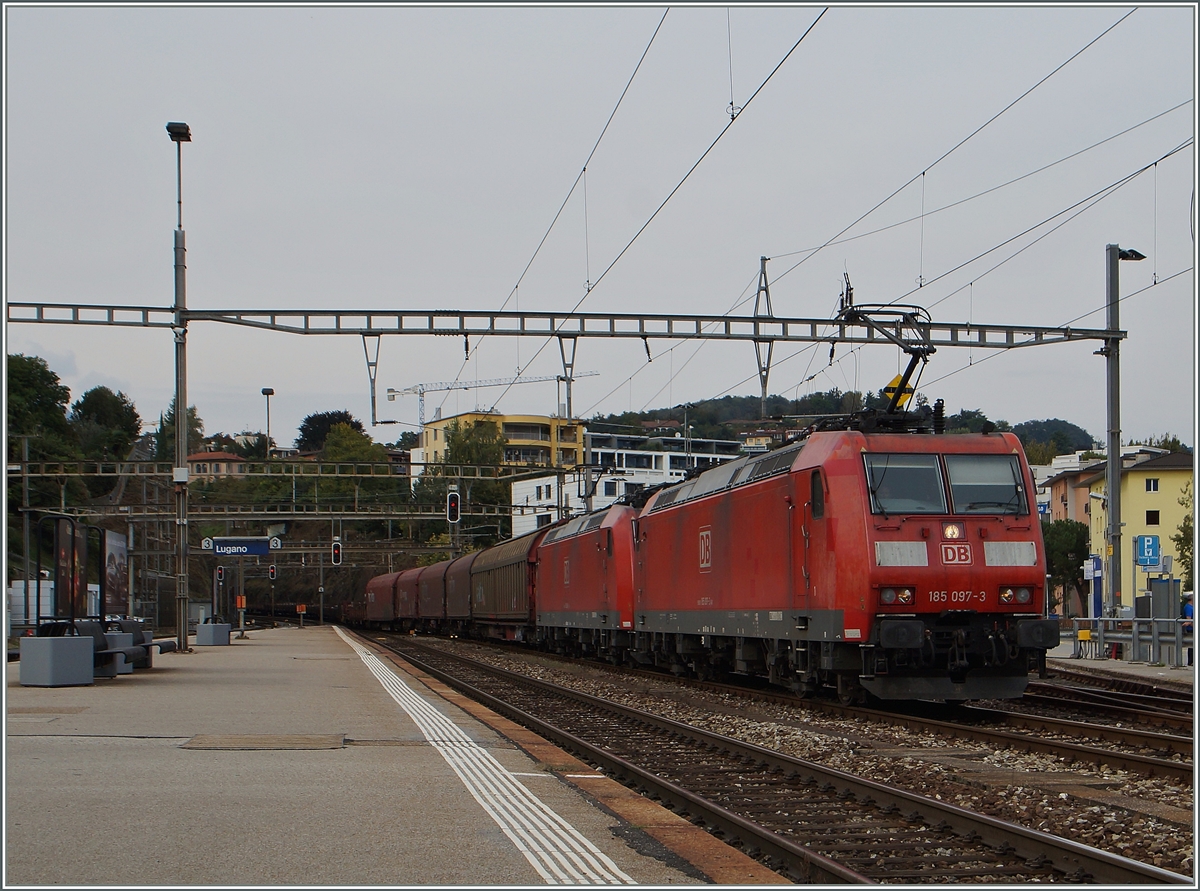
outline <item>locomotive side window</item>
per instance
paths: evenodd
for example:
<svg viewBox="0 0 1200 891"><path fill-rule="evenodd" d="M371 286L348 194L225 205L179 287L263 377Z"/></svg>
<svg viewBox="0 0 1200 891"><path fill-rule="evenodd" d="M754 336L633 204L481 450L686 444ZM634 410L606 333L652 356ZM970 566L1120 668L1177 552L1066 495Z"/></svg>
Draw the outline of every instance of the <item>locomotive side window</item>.
<svg viewBox="0 0 1200 891"><path fill-rule="evenodd" d="M1028 506L1019 464L1016 455L945 455L954 512L962 514L1027 514Z"/></svg>
<svg viewBox="0 0 1200 891"><path fill-rule="evenodd" d="M872 513L946 513L946 503L937 456L912 454L866 454L865 459L868 486L871 496Z"/></svg>
<svg viewBox="0 0 1200 891"><path fill-rule="evenodd" d="M820 471L814 470L811 476L811 510L813 518L822 518L824 514L824 491Z"/></svg>

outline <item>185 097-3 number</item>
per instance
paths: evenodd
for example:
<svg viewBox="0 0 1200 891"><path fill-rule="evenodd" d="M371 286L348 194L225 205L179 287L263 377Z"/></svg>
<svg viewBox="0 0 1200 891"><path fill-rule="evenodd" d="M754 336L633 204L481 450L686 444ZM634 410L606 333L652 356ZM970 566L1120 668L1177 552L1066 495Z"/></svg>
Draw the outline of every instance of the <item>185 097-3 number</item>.
<svg viewBox="0 0 1200 891"><path fill-rule="evenodd" d="M930 590L929 595L929 603L956 604L983 604L986 600L986 592L982 591L960 590Z"/></svg>

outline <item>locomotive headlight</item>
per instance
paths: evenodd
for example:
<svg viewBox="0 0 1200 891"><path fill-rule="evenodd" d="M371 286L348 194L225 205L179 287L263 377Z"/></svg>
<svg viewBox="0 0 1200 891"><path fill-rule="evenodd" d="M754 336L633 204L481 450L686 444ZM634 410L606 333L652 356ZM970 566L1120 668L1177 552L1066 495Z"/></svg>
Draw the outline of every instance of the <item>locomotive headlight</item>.
<svg viewBox="0 0 1200 891"><path fill-rule="evenodd" d="M895 589L890 588L886 588L881 591L880 598L882 603L887 604L894 604L897 599L897 593Z"/></svg>
<svg viewBox="0 0 1200 891"><path fill-rule="evenodd" d="M902 604L907 605L913 603L913 591L909 588L904 588L899 591L898 596L898 601Z"/></svg>
<svg viewBox="0 0 1200 891"><path fill-rule="evenodd" d="M944 522L942 525L942 534L944 539L949 540L960 540L966 538L965 527L962 523L956 522Z"/></svg>
<svg viewBox="0 0 1200 891"><path fill-rule="evenodd" d="M1003 603L1008 604L1013 602L1016 596L1013 588L1004 588L1000 590L999 599L1002 604Z"/></svg>
<svg viewBox="0 0 1200 891"><path fill-rule="evenodd" d="M1026 588L1019 588L1016 592L1016 598L1018 603L1025 604L1029 603L1032 599L1032 595L1030 590Z"/></svg>

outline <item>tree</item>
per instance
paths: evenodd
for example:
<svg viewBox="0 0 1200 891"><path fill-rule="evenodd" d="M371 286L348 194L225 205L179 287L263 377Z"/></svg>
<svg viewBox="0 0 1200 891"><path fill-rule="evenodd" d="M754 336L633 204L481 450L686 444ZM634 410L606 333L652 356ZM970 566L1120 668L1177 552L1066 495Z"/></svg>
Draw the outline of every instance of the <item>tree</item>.
<svg viewBox="0 0 1200 891"><path fill-rule="evenodd" d="M347 410L312 413L304 418L298 430L298 436L295 442L296 448L302 451L320 451L324 446L331 429L338 424L346 424L359 433L365 433L365 429L361 421L355 418Z"/></svg>
<svg viewBox="0 0 1200 891"><path fill-rule="evenodd" d="M502 464L506 442L494 421L481 420L466 424L453 421L446 428L446 464L456 465L489 466ZM466 477L459 484L463 497L464 515L459 529L463 537L473 536L476 543L490 543L506 536L511 522L503 517L497 523L490 520L473 521L468 512L470 504L508 504L510 496L508 484L499 481ZM429 465L418 480L414 490L414 498L419 504L445 504L449 481L437 465ZM421 538L426 541L430 535L445 531L445 520L421 524ZM483 527L489 527L486 533L479 531Z"/></svg>
<svg viewBox="0 0 1200 891"><path fill-rule="evenodd" d="M160 423L156 432L156 460L166 462L175 460L175 436L176 424L174 399L165 416L160 416ZM203 423L197 413L195 406L189 406L187 410L188 433L187 440L187 454L194 454L203 448Z"/></svg>
<svg viewBox="0 0 1200 891"><path fill-rule="evenodd" d="M122 392L114 392L106 386L98 386L86 392L72 407L69 420L76 432L84 457L100 461L125 457L141 432L142 421L132 401Z"/></svg>
<svg viewBox="0 0 1200 891"><path fill-rule="evenodd" d="M71 437L71 431L66 416L66 408L71 392L41 358L18 354L8 356L7 369L7 421L9 435L36 434L51 434L68 441Z"/></svg>
<svg viewBox="0 0 1200 891"><path fill-rule="evenodd" d="M408 450L419 447L420 441L420 434L415 431L406 431L401 433L396 441L387 445L388 448L397 449Z"/></svg>
<svg viewBox="0 0 1200 891"><path fill-rule="evenodd" d="M1185 508L1185 515L1178 528L1176 533L1170 536L1170 540L1174 543L1179 560L1182 582L1184 590L1194 590L1193 560L1194 528L1193 504L1194 506L1192 482L1188 481L1185 485L1182 494L1178 500L1179 504Z"/></svg>
<svg viewBox="0 0 1200 891"><path fill-rule="evenodd" d="M1065 597L1072 589L1082 595L1082 563L1090 553L1089 530L1088 525L1073 520L1065 519L1051 522L1043 520L1042 525L1047 561L1047 573L1050 577L1050 586L1055 589L1061 588ZM1059 605L1058 599L1051 590L1047 594L1052 610Z"/></svg>

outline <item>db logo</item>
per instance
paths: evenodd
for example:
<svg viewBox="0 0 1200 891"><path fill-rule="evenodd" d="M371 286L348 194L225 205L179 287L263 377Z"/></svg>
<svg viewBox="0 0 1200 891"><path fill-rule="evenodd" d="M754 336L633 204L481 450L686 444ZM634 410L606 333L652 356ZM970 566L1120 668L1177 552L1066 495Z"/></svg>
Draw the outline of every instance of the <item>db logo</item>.
<svg viewBox="0 0 1200 891"><path fill-rule="evenodd" d="M701 572L707 572L711 570L712 556L711 527L702 527L699 531L699 567Z"/></svg>
<svg viewBox="0 0 1200 891"><path fill-rule="evenodd" d="M972 564L972 557L971 548L968 543L943 543L941 546L942 560L943 564L966 565Z"/></svg>

